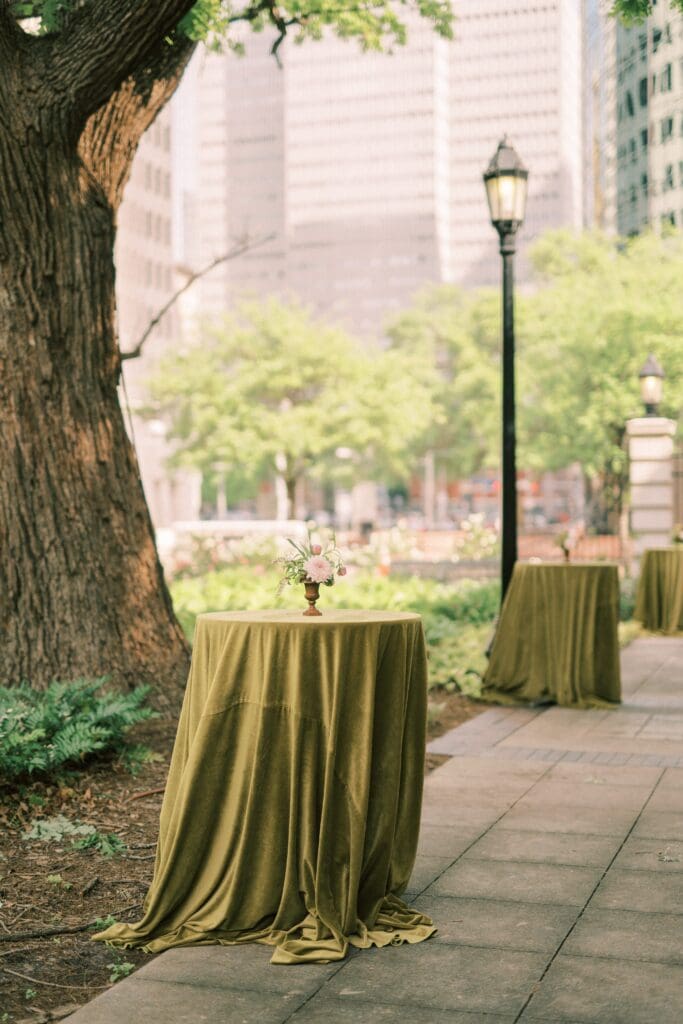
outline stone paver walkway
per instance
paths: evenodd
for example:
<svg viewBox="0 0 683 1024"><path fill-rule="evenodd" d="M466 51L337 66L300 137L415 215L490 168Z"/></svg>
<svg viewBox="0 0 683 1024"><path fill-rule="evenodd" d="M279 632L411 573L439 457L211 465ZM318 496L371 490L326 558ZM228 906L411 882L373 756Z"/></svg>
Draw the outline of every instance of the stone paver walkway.
<svg viewBox="0 0 683 1024"><path fill-rule="evenodd" d="M430 748L451 758L427 779L420 847L409 897L438 923L439 934L424 944L355 952L343 964L278 967L269 965L270 951L262 946L188 948L168 951L67 1019L73 1024L200 1024L376 1024L679 1024L683 1019L683 639L642 638L623 652L624 707L613 711L494 708L432 743Z"/></svg>

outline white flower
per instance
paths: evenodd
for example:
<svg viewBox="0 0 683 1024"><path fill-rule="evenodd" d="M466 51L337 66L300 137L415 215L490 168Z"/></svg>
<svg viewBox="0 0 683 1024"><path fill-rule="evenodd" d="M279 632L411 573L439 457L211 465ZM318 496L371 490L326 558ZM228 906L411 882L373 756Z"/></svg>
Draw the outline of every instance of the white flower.
<svg viewBox="0 0 683 1024"><path fill-rule="evenodd" d="M314 555L304 563L304 569L307 578L314 582L323 583L333 577L334 573L334 567L327 558L321 555Z"/></svg>

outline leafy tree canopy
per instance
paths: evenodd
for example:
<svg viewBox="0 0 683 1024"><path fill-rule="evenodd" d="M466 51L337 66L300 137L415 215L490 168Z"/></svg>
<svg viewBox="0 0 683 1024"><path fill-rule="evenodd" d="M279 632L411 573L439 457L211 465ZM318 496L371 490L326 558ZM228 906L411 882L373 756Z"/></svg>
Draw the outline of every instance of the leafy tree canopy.
<svg viewBox="0 0 683 1024"><path fill-rule="evenodd" d="M246 303L220 326L204 330L201 349L173 354L162 361L150 385L156 413L169 416L179 462L207 471L220 467L251 466L257 475L267 466L276 469L292 484L305 474L329 478L352 472L356 477L377 470L398 475L409 468L411 451L437 415L431 397L436 380L428 365L415 354L364 349L340 329L316 321L304 307L272 299L262 304ZM336 454L339 448L349 449L349 458L341 461Z"/></svg>
<svg viewBox="0 0 683 1024"><path fill-rule="evenodd" d="M387 330L393 348L401 352L415 352L432 364L438 375L437 404L439 411L438 423L425 442L435 453L440 464L456 476L467 476L484 466L498 464L498 452L500 413L500 298L497 290L468 293L452 285L430 286L419 294L413 306L389 322Z"/></svg>
<svg viewBox="0 0 683 1024"><path fill-rule="evenodd" d="M521 463L535 469L557 469L577 459L589 475L626 469L622 440L626 419L643 414L637 375L649 352L655 353L667 373L661 414L677 418L683 405L683 235L674 232L664 237L649 233L625 242L592 232L578 236L566 231L550 232L537 242L531 254L541 288L519 304Z"/></svg>
<svg viewBox="0 0 683 1024"><path fill-rule="evenodd" d="M577 235L567 231L552 231L541 238L530 252L535 270L534 294L517 296L516 320L519 466L540 472L561 469L578 460L587 475L613 481L618 505L625 480L626 456L623 441L626 420L643 414L637 375L649 352L656 354L666 373L662 414L677 419L683 404L683 236L646 234L628 241L593 233ZM485 291L466 294L449 285L427 289L412 306L389 325L388 332L394 347L421 352L442 375L437 399L443 422L429 439L440 460L461 476L499 462L500 428L500 294Z"/></svg>
<svg viewBox="0 0 683 1024"><path fill-rule="evenodd" d="M217 49L225 44L241 53L243 44L231 36L231 30L236 22L247 22L254 31L261 31L268 26L276 28L280 34L274 45L274 52L286 34L292 34L296 42L321 38L325 29L331 29L341 38L356 38L364 50L378 50L406 42L407 31L402 18L408 8L432 22L436 32L446 38L452 38L453 12L450 0L377 0L369 5L360 0L249 0L245 4L222 0L199 0L178 23L178 33L194 41L202 41ZM33 28L43 33L58 32L68 26L69 14L80 5L79 0L17 0L11 5L15 16L21 20L33 19Z"/></svg>

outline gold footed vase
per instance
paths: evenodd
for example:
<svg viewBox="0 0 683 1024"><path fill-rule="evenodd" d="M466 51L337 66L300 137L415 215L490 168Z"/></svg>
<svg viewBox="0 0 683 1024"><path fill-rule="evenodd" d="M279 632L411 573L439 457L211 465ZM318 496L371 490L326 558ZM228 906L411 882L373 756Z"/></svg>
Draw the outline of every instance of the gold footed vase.
<svg viewBox="0 0 683 1024"><path fill-rule="evenodd" d="M309 606L302 614L306 616L320 616L323 614L316 607L316 603L319 598L320 583L308 580L304 580L305 596Z"/></svg>

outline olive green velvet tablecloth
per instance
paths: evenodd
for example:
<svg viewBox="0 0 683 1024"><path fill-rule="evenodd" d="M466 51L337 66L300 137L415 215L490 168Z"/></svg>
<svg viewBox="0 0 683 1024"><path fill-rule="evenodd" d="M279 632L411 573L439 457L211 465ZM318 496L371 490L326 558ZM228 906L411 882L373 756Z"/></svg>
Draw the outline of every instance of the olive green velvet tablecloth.
<svg viewBox="0 0 683 1024"><path fill-rule="evenodd" d="M619 704L621 693L618 634L619 600L618 571L616 565L585 563L581 564L523 563L517 562L503 605L483 685L483 699L493 702L508 704L551 702L573 708L610 707Z"/></svg>
<svg viewBox="0 0 683 1024"><path fill-rule="evenodd" d="M634 617L648 630L671 634L683 632L683 545L672 547L647 549L642 556Z"/></svg>
<svg viewBox="0 0 683 1024"><path fill-rule="evenodd" d="M424 635L419 615L396 612L325 611L321 618L305 617L298 611L205 614L198 617L189 679L162 806L154 876L139 923L114 925L94 937L119 947L141 947L153 953L178 945L257 941L274 945L273 964L342 960L351 945L363 947L423 941L436 931L430 919L407 906L400 898L412 873L418 837L424 770L427 683Z"/></svg>

